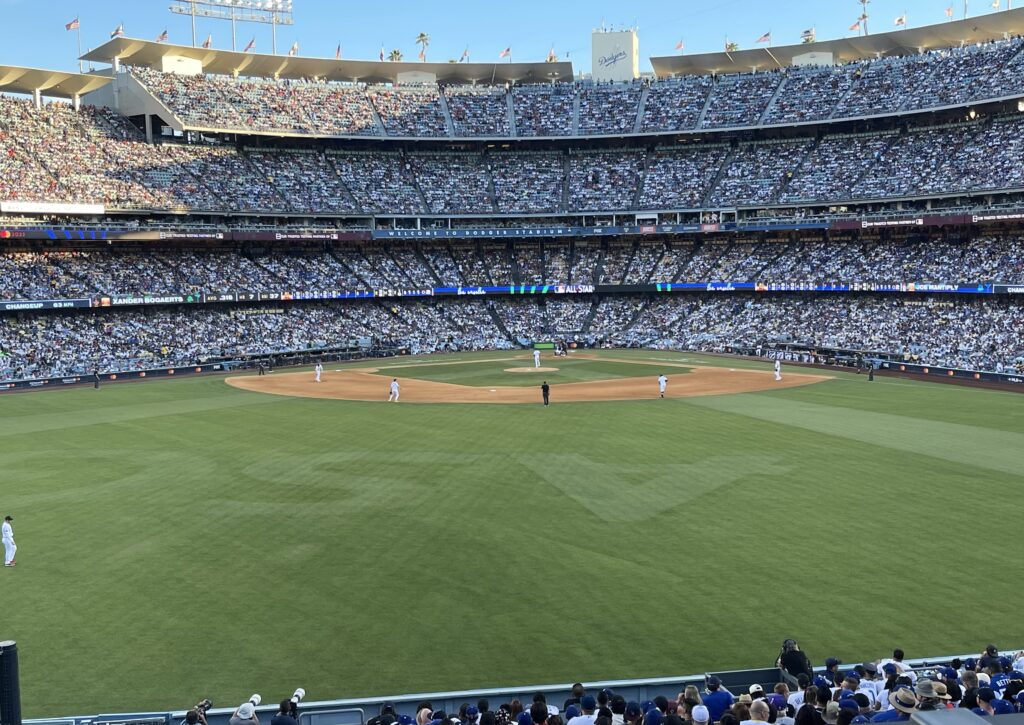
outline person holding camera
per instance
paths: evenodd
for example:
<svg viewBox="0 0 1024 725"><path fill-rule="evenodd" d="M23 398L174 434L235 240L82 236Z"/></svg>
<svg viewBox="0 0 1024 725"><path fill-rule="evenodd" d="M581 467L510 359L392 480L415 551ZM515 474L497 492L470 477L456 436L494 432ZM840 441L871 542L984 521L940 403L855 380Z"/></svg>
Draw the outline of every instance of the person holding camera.
<svg viewBox="0 0 1024 725"><path fill-rule="evenodd" d="M280 702L279 710L270 721L270 725L299 725L292 713L294 712L293 704L291 699L285 699Z"/></svg>
<svg viewBox="0 0 1024 725"><path fill-rule="evenodd" d="M256 715L255 704L250 700L239 706L233 714L229 721L229 725L259 725L258 715Z"/></svg>
<svg viewBox="0 0 1024 725"><path fill-rule="evenodd" d="M183 721L184 725L208 725L205 715L205 711L207 708L201 703L194 708L186 712L185 720Z"/></svg>

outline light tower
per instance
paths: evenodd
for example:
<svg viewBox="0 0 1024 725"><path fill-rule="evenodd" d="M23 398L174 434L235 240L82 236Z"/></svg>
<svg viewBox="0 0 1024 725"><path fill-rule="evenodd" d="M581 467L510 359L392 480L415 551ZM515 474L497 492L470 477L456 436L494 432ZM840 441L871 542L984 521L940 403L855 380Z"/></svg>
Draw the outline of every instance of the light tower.
<svg viewBox="0 0 1024 725"><path fill-rule="evenodd" d="M862 34L865 36L868 35L868 19L867 6L870 2L870 0L858 0L861 6L862 10L860 18Z"/></svg>
<svg viewBox="0 0 1024 725"><path fill-rule="evenodd" d="M268 24L272 25L272 51L276 55L276 26L281 25L294 25L292 12L293 0L175 0L169 8L172 13L191 16L192 28L192 46L196 46L196 17L225 20L230 20L232 32L232 50L237 50L236 22L247 22Z"/></svg>

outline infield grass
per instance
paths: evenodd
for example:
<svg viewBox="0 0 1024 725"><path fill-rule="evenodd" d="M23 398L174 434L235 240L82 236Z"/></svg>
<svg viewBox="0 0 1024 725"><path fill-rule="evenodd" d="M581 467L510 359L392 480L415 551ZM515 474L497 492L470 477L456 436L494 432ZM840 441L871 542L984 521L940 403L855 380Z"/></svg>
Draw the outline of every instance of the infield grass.
<svg viewBox="0 0 1024 725"><path fill-rule="evenodd" d="M855 663L903 647L909 657L975 650L989 641L1021 645L1015 540L1024 507L1024 396L839 373L831 382L777 391L701 398L530 406L401 405L290 398L242 391L212 377L0 396L0 464L3 512L14 515L20 566L2 571L3 637L18 640L25 716L187 707L202 696L230 705L259 690L271 701L301 684L313 699L548 682L671 675L771 664L782 639L795 636L818 664L828 655ZM680 360L687 364L769 368L766 364L646 351L610 351L600 363L567 367L574 374L627 370L611 360ZM436 362L505 357L491 353L431 359L402 374L484 385L488 364L440 366Z"/></svg>

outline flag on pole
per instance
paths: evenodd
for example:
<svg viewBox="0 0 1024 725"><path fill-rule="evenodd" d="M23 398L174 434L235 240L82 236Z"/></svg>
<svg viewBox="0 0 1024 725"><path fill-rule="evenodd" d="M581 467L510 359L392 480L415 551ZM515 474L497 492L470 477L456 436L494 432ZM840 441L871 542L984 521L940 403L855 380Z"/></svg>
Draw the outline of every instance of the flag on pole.
<svg viewBox="0 0 1024 725"><path fill-rule="evenodd" d="M77 17L70 22L65 24L66 31L78 30L80 27L79 17L78 19Z"/></svg>
<svg viewBox="0 0 1024 725"><path fill-rule="evenodd" d="M464 50L460 58L460 62L467 62L470 56L470 54L467 46Z"/></svg>
<svg viewBox="0 0 1024 725"><path fill-rule="evenodd" d="M510 45L500 52L499 57L500 58L505 58L511 55L511 50Z"/></svg>
<svg viewBox="0 0 1024 725"><path fill-rule="evenodd" d="M299 42L295 41L291 47L288 53L289 56L296 56L298 52L299 48Z"/></svg>
<svg viewBox="0 0 1024 725"><path fill-rule="evenodd" d="M681 38L676 45L675 48L678 51L683 51L685 46L684 47L684 42Z"/></svg>
<svg viewBox="0 0 1024 725"><path fill-rule="evenodd" d="M212 46L212 32L203 43L202 46L203 49L210 49Z"/></svg>
<svg viewBox="0 0 1024 725"><path fill-rule="evenodd" d="M952 6L950 6L945 9L945 16L950 19L952 19L954 11Z"/></svg>
<svg viewBox="0 0 1024 725"><path fill-rule="evenodd" d="M896 17L894 21L894 26L901 26L905 27L907 18L906 14Z"/></svg>
<svg viewBox="0 0 1024 725"><path fill-rule="evenodd" d="M426 62L426 57L425 50L421 49L418 54L418 57L421 62Z"/></svg>
<svg viewBox="0 0 1024 725"><path fill-rule="evenodd" d="M168 31L165 29L161 34L156 37L155 42L160 43L164 42L168 40Z"/></svg>
<svg viewBox="0 0 1024 725"><path fill-rule="evenodd" d="M379 59L382 63L385 59L385 51L383 46L382 45L380 51L379 55Z"/></svg>
<svg viewBox="0 0 1024 725"><path fill-rule="evenodd" d="M993 0L992 5L993 9L998 11L1000 8L1000 0Z"/></svg>
<svg viewBox="0 0 1024 725"><path fill-rule="evenodd" d="M813 28L807 29L801 33L801 38L802 42L806 43L810 43L815 41L816 37L816 30Z"/></svg>
<svg viewBox="0 0 1024 725"><path fill-rule="evenodd" d="M341 59L341 55L342 49L341 43L339 43L336 48L335 58L336 60L340 60Z"/></svg>
<svg viewBox="0 0 1024 725"><path fill-rule="evenodd" d="M248 44L244 48L243 52L249 52L255 50L256 44L255 37L253 37Z"/></svg>
<svg viewBox="0 0 1024 725"><path fill-rule="evenodd" d="M553 45L549 51L547 58L547 63L553 63L557 61L557 56L554 50Z"/></svg>
<svg viewBox="0 0 1024 725"><path fill-rule="evenodd" d="M759 43L771 43L771 31L765 33L758 38L756 42Z"/></svg>
<svg viewBox="0 0 1024 725"><path fill-rule="evenodd" d="M110 38L114 38L123 37L125 33L124 30L123 24L119 24L110 34Z"/></svg>
<svg viewBox="0 0 1024 725"><path fill-rule="evenodd" d="M851 31L859 31L861 27L861 21L859 18L855 23L850 26L849 29Z"/></svg>

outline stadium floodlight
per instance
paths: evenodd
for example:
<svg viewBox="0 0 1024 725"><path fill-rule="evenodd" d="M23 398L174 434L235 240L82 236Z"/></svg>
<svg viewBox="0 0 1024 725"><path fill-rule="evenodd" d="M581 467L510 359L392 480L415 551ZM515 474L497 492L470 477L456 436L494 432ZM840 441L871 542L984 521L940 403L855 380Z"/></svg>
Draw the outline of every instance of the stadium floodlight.
<svg viewBox="0 0 1024 725"><path fill-rule="evenodd" d="M196 17L224 20L230 20L232 31L232 50L237 50L236 22L246 22L270 24L272 28L272 53L277 54L276 35L276 25L294 25L293 0L175 0L169 8L172 13L191 16L192 28L192 46L196 46Z"/></svg>

